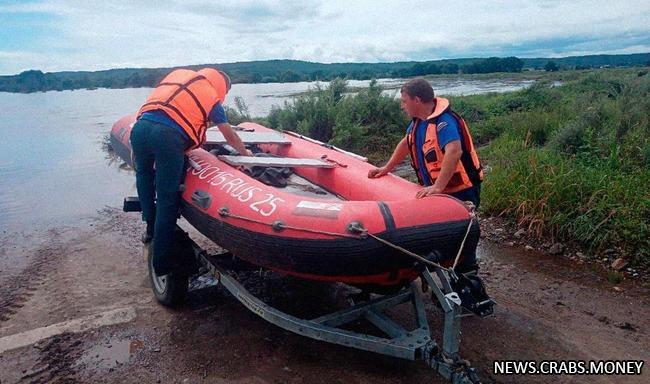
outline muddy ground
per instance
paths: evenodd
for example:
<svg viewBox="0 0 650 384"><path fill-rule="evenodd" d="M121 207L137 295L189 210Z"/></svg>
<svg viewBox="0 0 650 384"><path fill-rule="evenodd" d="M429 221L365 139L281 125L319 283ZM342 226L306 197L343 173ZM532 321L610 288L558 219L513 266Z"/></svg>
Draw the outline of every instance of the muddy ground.
<svg viewBox="0 0 650 384"><path fill-rule="evenodd" d="M206 278L190 294L187 305L172 311L153 301L139 239L141 228L138 216L107 207L94 217L66 226L18 233L5 230L0 236L0 383L378 383L441 383L445 382L422 363L406 361L319 342L286 332L254 315L220 287L211 286ZM494 316L484 319L464 317L461 354L473 363L486 383L650 383L650 368L644 367L643 376L495 376L492 365L495 360L643 360L650 363L650 294L644 287L628 280L616 285L609 283L601 268L513 246L502 246L483 241L480 246L482 272L490 294L498 301ZM316 311L340 300L341 288L283 280L273 275L252 274L248 278L264 296L273 297L278 305L296 306ZM441 324L429 303L429 317L434 329ZM50 336L30 343L28 336L48 331ZM69 325L80 319L93 324L74 329ZM115 321L102 322L107 313L117 313Z"/></svg>

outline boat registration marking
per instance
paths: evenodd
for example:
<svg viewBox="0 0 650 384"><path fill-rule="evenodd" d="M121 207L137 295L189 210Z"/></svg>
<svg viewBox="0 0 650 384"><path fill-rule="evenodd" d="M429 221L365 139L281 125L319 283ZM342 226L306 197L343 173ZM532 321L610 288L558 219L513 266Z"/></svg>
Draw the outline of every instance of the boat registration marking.
<svg viewBox="0 0 650 384"><path fill-rule="evenodd" d="M307 216L323 218L330 219L337 219L339 214L342 210L342 204L332 203L317 202L307 201L300 201L296 206L292 213L293 215L302 216Z"/></svg>
<svg viewBox="0 0 650 384"><path fill-rule="evenodd" d="M297 208L305 208L321 210L340 211L342 210L342 204L334 203L315 202L311 201L301 201L297 204Z"/></svg>
<svg viewBox="0 0 650 384"><path fill-rule="evenodd" d="M273 214L277 209L279 204L286 203L284 200L270 193L265 193L262 189L248 183L234 174L220 169L195 155L190 155L189 158L191 162L187 172L197 177L213 187L221 187L213 189L221 191L243 203L251 202L248 206L251 210L263 216L267 217Z"/></svg>

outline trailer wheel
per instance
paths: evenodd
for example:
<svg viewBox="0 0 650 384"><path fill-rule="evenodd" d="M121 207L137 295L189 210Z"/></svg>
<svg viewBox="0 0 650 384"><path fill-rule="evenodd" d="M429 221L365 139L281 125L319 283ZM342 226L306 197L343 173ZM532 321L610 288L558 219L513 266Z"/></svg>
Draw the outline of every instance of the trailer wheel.
<svg viewBox="0 0 650 384"><path fill-rule="evenodd" d="M173 272L166 275L160 276L155 273L153 266L153 261L150 243L144 245L145 257L147 261L149 276L152 289L156 300L161 304L168 307L176 307L184 302L188 291L188 278L187 274Z"/></svg>

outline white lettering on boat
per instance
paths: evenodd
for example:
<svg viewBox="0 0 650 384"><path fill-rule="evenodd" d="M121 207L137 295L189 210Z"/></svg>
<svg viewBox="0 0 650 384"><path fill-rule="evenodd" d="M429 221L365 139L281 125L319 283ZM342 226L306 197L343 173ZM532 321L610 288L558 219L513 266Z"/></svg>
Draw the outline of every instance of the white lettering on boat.
<svg viewBox="0 0 650 384"><path fill-rule="evenodd" d="M265 216L270 216L277 208L277 204L286 202L282 199L278 197L274 197L273 199L269 201L270 210L266 211L260 211L261 214Z"/></svg>
<svg viewBox="0 0 650 384"><path fill-rule="evenodd" d="M192 175L196 175L200 173L204 168L204 167L208 165L207 161L190 157L194 162L197 167L198 165L198 169L193 167L194 166L190 165L189 164L188 171L191 170Z"/></svg>
<svg viewBox="0 0 650 384"><path fill-rule="evenodd" d="M260 192L263 191L259 188L255 187L250 187L239 193L236 195L237 199L241 202L247 202L252 199L254 195L254 191ZM243 192L247 192L247 197L242 198Z"/></svg>
<svg viewBox="0 0 650 384"><path fill-rule="evenodd" d="M246 187L242 189L248 188L245 186L248 184L244 183L242 184L237 186L231 191L230 192L231 196L235 197L239 196L239 194L235 192L239 190L240 190L241 187Z"/></svg>
<svg viewBox="0 0 650 384"><path fill-rule="evenodd" d="M219 167L212 165L206 160L201 159L195 155L188 156L195 163L194 167L190 166L187 171L193 176L197 176L200 180L204 180L208 184L215 187L220 186L219 190L223 191L228 195L243 203L251 202L249 208L263 216L269 216L277 210L278 205L286 201L270 193L265 193L262 199L257 195L263 191L262 189L251 185L244 180L229 172L221 170Z"/></svg>
<svg viewBox="0 0 650 384"><path fill-rule="evenodd" d="M252 203L250 206L250 208L264 216L270 216L275 210L277 208L276 203L285 201L281 199L276 197L275 198L273 194L267 193L266 198L260 201ZM258 207L263 204L268 204L271 208L267 210Z"/></svg>
<svg viewBox="0 0 650 384"><path fill-rule="evenodd" d="M207 182L213 186L217 186L225 182L228 178L228 177L232 177L236 176L228 172L223 171L219 172Z"/></svg>
<svg viewBox="0 0 650 384"><path fill-rule="evenodd" d="M216 167L208 167L200 172L198 175L198 177L202 180L206 179L206 178L211 176L220 170Z"/></svg>
<svg viewBox="0 0 650 384"><path fill-rule="evenodd" d="M221 190L226 190L227 187L227 193L231 193L233 187L235 186L239 186L246 182L242 179L236 178L231 180L226 183L225 182L221 188Z"/></svg>

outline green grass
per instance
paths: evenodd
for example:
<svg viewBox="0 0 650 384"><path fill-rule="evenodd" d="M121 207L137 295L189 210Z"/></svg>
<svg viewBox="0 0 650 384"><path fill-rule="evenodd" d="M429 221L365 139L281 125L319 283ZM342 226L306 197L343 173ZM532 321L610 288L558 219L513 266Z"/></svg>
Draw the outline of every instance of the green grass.
<svg viewBox="0 0 650 384"><path fill-rule="evenodd" d="M624 278L624 275L618 272L609 270L611 271L607 271L607 279L610 283L614 284L618 284L622 282Z"/></svg>
<svg viewBox="0 0 650 384"><path fill-rule="evenodd" d="M555 88L539 86L525 91L493 97L491 101L481 100L486 108L492 107L489 114L475 123L477 142L489 143L481 149L481 155L491 168L484 185L482 210L487 214L511 217L541 236L548 235L565 240L574 240L596 251L617 246L624 249L634 264L650 266L650 170L650 132L648 121L650 114L650 76L638 76L637 70L595 71ZM524 107L503 113L504 107L523 97Z"/></svg>

